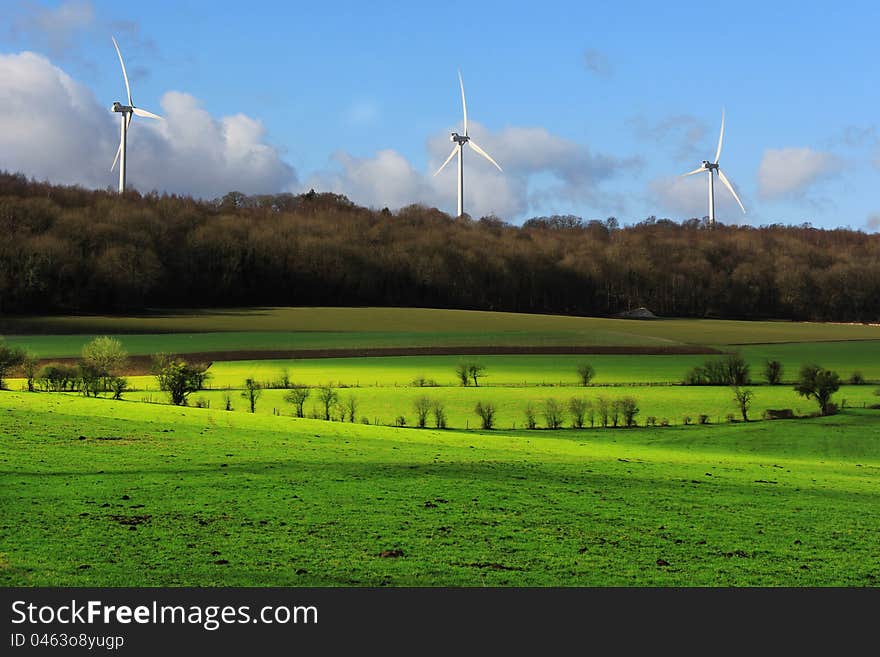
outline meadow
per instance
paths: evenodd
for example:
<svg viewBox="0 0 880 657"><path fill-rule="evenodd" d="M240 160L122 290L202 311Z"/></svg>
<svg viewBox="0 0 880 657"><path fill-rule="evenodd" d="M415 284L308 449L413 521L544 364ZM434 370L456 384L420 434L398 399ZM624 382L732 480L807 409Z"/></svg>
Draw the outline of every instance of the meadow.
<svg viewBox="0 0 880 657"><path fill-rule="evenodd" d="M25 346L45 360L76 357L92 335L114 334L133 357L166 352L210 355L208 388L192 394L186 407L170 406L153 376L131 371L122 401L63 393L26 393L21 377L8 379L10 391L0 393L0 583L7 585L381 586L385 585L518 586L876 586L879 539L876 515L880 461L880 411L871 409L880 377L880 327L783 322L645 321L436 310L355 308L351 309L274 309L156 313L139 317L3 318L0 323L10 343ZM859 371L870 385L844 385L833 399L844 408L834 417L742 422L730 387L680 385L689 368L736 351L751 365L754 396L749 418L759 420L766 409L792 409L798 417L816 413L817 405L795 394L791 384L802 364L815 361L848 377ZM636 428L597 428L548 430L543 413L545 400L616 399L633 396L639 405ZM333 382L339 395L334 420L352 397L356 402L355 423L298 418L278 387L283 378L312 387L305 415L321 414L315 387ZM524 353L459 355L455 349L497 347L618 348L622 353ZM445 406L448 430L417 429L414 402L424 396ZM479 387L459 385L454 368L464 360L486 366ZM783 386L765 385L762 364L771 357L784 363ZM247 377L265 384L252 415L241 392ZM495 430L479 430L476 402L496 407ZM346 357L262 357L287 351L307 353L350 348ZM414 348L427 353L365 357L356 350ZM597 372L590 386L577 386L576 365L590 362ZM539 429L524 430L524 408L533 404ZM649 417L671 426L645 426ZM403 415L407 428L392 427ZM441 346L452 354L430 353Z"/></svg>
<svg viewBox="0 0 880 657"><path fill-rule="evenodd" d="M830 418L713 426L618 430L520 432L438 431L379 427L55 395L7 392L0 395L0 501L3 511L0 581L5 585L381 586L385 585L682 586L875 586L878 578L877 475L880 468L880 425L877 411L851 410Z"/></svg>
<svg viewBox="0 0 880 657"><path fill-rule="evenodd" d="M605 318L412 308L260 308L248 309L159 312L134 316L57 316L0 318L0 331L10 343L25 346L44 358L77 357L82 346L96 335L115 335L124 341L130 354L295 350L485 346L606 347L674 348L689 345L739 345L773 343L880 340L880 326L781 321L740 321L700 319L668 319L645 321Z"/></svg>

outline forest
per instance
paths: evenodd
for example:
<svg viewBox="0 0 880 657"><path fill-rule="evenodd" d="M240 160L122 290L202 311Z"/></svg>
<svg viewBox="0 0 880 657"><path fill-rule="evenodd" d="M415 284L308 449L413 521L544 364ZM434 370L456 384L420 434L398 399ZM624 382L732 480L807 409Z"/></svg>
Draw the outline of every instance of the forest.
<svg viewBox="0 0 880 657"><path fill-rule="evenodd" d="M653 217L622 227L615 218L588 221L574 216L534 217L517 227L495 216L454 218L434 208L413 205L394 211L363 208L336 194L318 193L247 196L234 191L213 202L172 195L94 191L31 181L19 174L0 172L0 314L137 311L152 308L316 305L323 306L409 306L608 316L643 305L659 316L780 319L870 322L880 320L880 235L847 229L830 230L778 224L759 227L716 224L712 229L700 218L679 222Z"/></svg>

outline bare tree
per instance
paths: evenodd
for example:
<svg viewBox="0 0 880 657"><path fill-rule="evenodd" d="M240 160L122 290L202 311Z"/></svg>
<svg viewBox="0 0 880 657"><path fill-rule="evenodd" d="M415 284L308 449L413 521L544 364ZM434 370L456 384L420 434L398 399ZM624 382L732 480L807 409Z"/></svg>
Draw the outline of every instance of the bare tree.
<svg viewBox="0 0 880 657"><path fill-rule="evenodd" d="M570 399L568 406L573 428L578 429L584 428L584 422L587 409L591 405L589 401L583 398L578 397L574 397Z"/></svg>
<svg viewBox="0 0 880 657"><path fill-rule="evenodd" d="M750 389L745 389L734 385L733 390L735 395L735 399L739 407L744 422L748 422L748 411L751 405L754 395L753 391Z"/></svg>
<svg viewBox="0 0 880 657"><path fill-rule="evenodd" d="M438 400L433 402L432 407L435 423L435 427L439 429L446 429L447 425L447 418L444 404Z"/></svg>
<svg viewBox="0 0 880 657"><path fill-rule="evenodd" d="M255 414L256 403L262 393L262 385L258 382L251 378L245 380L245 387L240 396L244 398L248 401L250 412Z"/></svg>
<svg viewBox="0 0 880 657"><path fill-rule="evenodd" d="M337 390L331 382L318 387L318 395L324 409L323 419L327 421L331 421L331 413L333 406L337 403L339 398Z"/></svg>
<svg viewBox="0 0 880 657"><path fill-rule="evenodd" d="M294 405L295 409L296 417L303 418L304 416L304 405L309 396L311 391L309 387L302 385L293 384L293 385L289 392L285 394L285 401Z"/></svg>

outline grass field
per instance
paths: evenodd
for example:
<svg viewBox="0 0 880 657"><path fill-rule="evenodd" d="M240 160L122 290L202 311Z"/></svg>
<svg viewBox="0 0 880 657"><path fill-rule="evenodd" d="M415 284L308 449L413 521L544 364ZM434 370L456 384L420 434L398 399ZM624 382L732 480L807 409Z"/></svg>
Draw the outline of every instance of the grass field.
<svg viewBox="0 0 880 657"><path fill-rule="evenodd" d="M0 395L0 506L3 510L0 580L4 585L372 585L660 585L877 586L880 541L875 515L880 499L880 424L877 411L850 411L832 418L701 427L573 432L444 432L365 426L54 395L4 393Z"/></svg>
<svg viewBox="0 0 880 657"><path fill-rule="evenodd" d="M701 413L707 415L712 423L726 422L728 414L733 414L737 420L741 417L731 389L727 387L680 387L622 387L472 388L358 388L338 390L340 402L344 403L352 396L357 402L356 422L365 419L374 424L393 425L398 416L404 416L409 427L417 422L413 402L422 397L442 402L447 413L450 428L462 429L479 427L479 417L473 412L477 402L492 403L496 410L496 427L502 429L523 428L524 410L529 403L533 405L540 427L546 426L542 411L546 399L555 399L565 408L572 397L586 398L595 406L600 396L612 401L627 396L636 398L640 411L636 421L642 425L648 417L668 420L670 424L682 424L686 415L696 424ZM812 414L818 410L816 403L798 396L790 386L764 386L753 388L755 395L749 414L750 419L759 420L766 409L792 409L796 415ZM872 386L845 386L833 397L836 402L846 401L846 407L866 407L880 402ZM294 407L284 401L285 390L263 390L255 411L261 414L293 415ZM200 398L208 401L213 409L224 409L225 397L229 394L234 411L248 411L248 405L237 389L231 392L217 391L203 391L192 396L192 401ZM321 414L317 392L313 392L305 404L306 416ZM160 393L152 393L151 398L156 401L166 401ZM143 396L132 392L130 399L139 400ZM566 409L566 427L571 418ZM334 420L340 411L333 410Z"/></svg>
<svg viewBox="0 0 880 657"><path fill-rule="evenodd" d="M577 346L674 347L678 345L728 345L797 342L880 340L880 326L831 324L780 321L764 322L676 319L649 321L472 311L400 308L260 308L205 311L178 311L123 317L77 316L53 317L0 317L0 330L11 342L26 346L44 357L77 356L83 344L96 335L122 335L130 353L261 350L326 349L380 347L509 346Z"/></svg>
<svg viewBox="0 0 880 657"><path fill-rule="evenodd" d="M0 330L44 359L76 357L92 335L118 334L134 363L124 401L85 398L77 394L0 392L0 585L380 586L384 585L651 586L877 586L880 531L874 519L880 498L880 411L869 410L880 375L880 327L783 322L645 321L411 309L285 309L153 313L142 317L1 318ZM758 419L767 408L791 408L799 415L816 412L816 404L797 396L790 385L801 365L812 361L839 372L844 381L857 370L873 385L844 386L833 398L845 411L829 418L729 423L728 413L740 417L730 388L677 386L688 369L716 356L678 353L428 355L271 359L269 353L382 349L484 347L738 351L751 363L755 396L749 416ZM533 403L541 427L543 402L551 397L565 405L573 397L637 398L641 426L650 415L673 426L651 428L523 431L525 406ZM264 389L252 415L240 393L245 378L276 383L286 371L291 381L312 386L334 382L342 400L357 399L356 423L295 419L281 389ZM211 408L169 407L153 376L137 375L154 352L203 353L212 359L210 389L191 395ZM444 403L450 430L387 427L400 415L415 424L414 400L423 396ZM461 360L476 360L487 367L480 388L459 386L453 371ZM763 386L762 364L771 357L784 363L786 386ZM496 431L478 431L477 401L496 405ZM585 360L596 368L595 386L576 387L576 365ZM683 426L683 419L703 414L711 424ZM435 380L437 387L413 387L417 377ZM316 391L304 407L308 415L318 410ZM25 381L13 378L9 388L20 391ZM235 412L221 411L228 394Z"/></svg>

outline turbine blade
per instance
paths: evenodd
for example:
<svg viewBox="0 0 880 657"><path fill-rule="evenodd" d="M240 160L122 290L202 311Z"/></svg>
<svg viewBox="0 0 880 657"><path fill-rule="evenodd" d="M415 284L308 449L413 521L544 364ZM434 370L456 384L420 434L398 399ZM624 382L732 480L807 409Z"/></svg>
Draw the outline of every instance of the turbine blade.
<svg viewBox="0 0 880 657"><path fill-rule="evenodd" d="M123 143L121 138L118 148L112 164L110 170L113 171L121 155L122 151ZM130 113L126 118L126 128L129 127L132 119L132 115Z"/></svg>
<svg viewBox="0 0 880 657"><path fill-rule="evenodd" d="M473 140L469 140L467 143L478 153L481 155L494 165L498 170L504 172L500 165L480 147Z"/></svg>
<svg viewBox="0 0 880 657"><path fill-rule="evenodd" d="M694 175L705 171L708 170L701 166L701 167L698 168L694 170L684 174L682 174L682 178L683 177Z"/></svg>
<svg viewBox="0 0 880 657"><path fill-rule="evenodd" d="M464 127L464 135L467 136L468 134L468 127L467 112L465 96L462 77L459 70L459 78L461 91L463 111Z"/></svg>
<svg viewBox="0 0 880 657"><path fill-rule="evenodd" d="M432 175L437 176L453 158L457 153L460 147L459 145L455 145L453 149L449 156L437 171Z"/></svg>
<svg viewBox="0 0 880 657"><path fill-rule="evenodd" d="M722 111L722 117L721 126L718 143L716 154L714 162L717 165L719 161L722 149L722 145L724 133L725 119L725 113L723 108Z"/></svg>
<svg viewBox="0 0 880 657"><path fill-rule="evenodd" d="M745 215L746 211L740 199L736 193L732 185L723 172L719 167L718 172L719 178L731 193L740 206Z"/></svg>
<svg viewBox="0 0 880 657"><path fill-rule="evenodd" d="M132 109L134 114L141 117L154 119L163 120L163 117L150 112L139 108L133 107Z"/></svg>
<svg viewBox="0 0 880 657"><path fill-rule="evenodd" d="M126 88L127 92L128 102L130 106L133 105L132 97L128 78L123 59L117 42L114 37L111 37L119 59L121 66L124 78Z"/></svg>
<svg viewBox="0 0 880 657"><path fill-rule="evenodd" d="M121 155L122 147L122 141L120 140L119 146L110 169L111 173L115 168L117 163Z"/></svg>

